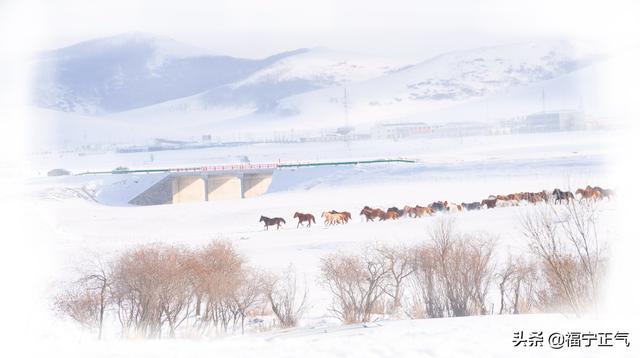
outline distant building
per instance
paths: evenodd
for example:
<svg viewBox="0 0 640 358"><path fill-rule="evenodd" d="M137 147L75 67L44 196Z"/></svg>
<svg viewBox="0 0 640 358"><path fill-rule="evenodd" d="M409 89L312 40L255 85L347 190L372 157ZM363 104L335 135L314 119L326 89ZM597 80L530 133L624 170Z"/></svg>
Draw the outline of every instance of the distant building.
<svg viewBox="0 0 640 358"><path fill-rule="evenodd" d="M580 130L586 128L585 116L583 112L572 110L561 110L557 111L548 111L535 113L525 116L521 130L527 132L544 132L563 131Z"/></svg>
<svg viewBox="0 0 640 358"><path fill-rule="evenodd" d="M402 123L385 123L374 126L371 130L371 137L375 139L396 139L416 136L427 135L432 132L432 127L426 123L422 122L404 122Z"/></svg>
<svg viewBox="0 0 640 358"><path fill-rule="evenodd" d="M492 126L486 123L480 122L464 121L466 122L449 122L434 127L433 131L433 135L439 137L459 137L464 136L487 135L492 134Z"/></svg>

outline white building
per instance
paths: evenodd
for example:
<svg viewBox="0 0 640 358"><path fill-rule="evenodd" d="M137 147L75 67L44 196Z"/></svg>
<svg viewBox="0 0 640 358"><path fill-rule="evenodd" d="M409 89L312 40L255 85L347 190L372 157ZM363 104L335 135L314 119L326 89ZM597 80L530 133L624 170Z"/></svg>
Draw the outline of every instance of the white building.
<svg viewBox="0 0 640 358"><path fill-rule="evenodd" d="M586 124L584 112L573 110L559 110L557 111L547 111L530 114L525 117L523 123L522 131L527 132L541 132L564 131L586 129Z"/></svg>
<svg viewBox="0 0 640 358"><path fill-rule="evenodd" d="M371 136L375 139L395 139L416 136L426 135L432 133L432 127L426 123L422 122L404 122L402 123L387 123L374 126L371 130Z"/></svg>

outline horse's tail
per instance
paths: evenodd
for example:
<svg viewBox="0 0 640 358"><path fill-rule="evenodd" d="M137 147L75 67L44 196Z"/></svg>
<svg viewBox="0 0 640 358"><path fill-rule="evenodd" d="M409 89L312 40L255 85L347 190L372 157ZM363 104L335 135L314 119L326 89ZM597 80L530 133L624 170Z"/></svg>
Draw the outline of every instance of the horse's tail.
<svg viewBox="0 0 640 358"><path fill-rule="evenodd" d="M314 224L316 223L315 218L312 214L311 216L311 220L312 220Z"/></svg>
<svg viewBox="0 0 640 358"><path fill-rule="evenodd" d="M286 223L285 219L281 218L282 221L285 225Z"/></svg>

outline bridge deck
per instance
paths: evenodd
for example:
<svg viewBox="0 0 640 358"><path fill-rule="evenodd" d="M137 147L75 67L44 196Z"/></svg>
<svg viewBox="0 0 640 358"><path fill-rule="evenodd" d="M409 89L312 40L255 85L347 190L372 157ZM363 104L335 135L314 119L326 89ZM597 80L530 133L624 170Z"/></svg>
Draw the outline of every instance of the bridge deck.
<svg viewBox="0 0 640 358"><path fill-rule="evenodd" d="M75 175L119 174L138 173L200 173L223 172L254 172L274 170L282 168L310 167L325 166L352 165L388 163L415 163L415 160L407 159L374 159L372 160L336 161L332 162L303 162L281 163L246 163L228 164L193 167L172 168L154 169L139 169L131 170L127 169L107 171L89 171Z"/></svg>

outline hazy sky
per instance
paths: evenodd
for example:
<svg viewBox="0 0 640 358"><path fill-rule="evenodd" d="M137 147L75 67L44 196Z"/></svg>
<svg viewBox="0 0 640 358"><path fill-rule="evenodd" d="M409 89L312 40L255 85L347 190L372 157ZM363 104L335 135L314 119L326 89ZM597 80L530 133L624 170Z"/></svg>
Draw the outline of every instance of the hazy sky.
<svg viewBox="0 0 640 358"><path fill-rule="evenodd" d="M148 0L103 1L71 0L47 1L11 1L4 3L5 8L12 4L21 8L14 12L14 23L20 25L37 40L37 48L52 48L65 46L83 40L132 31L139 31L160 34L223 54L251 57L259 57L294 48L321 46L364 53L405 57L422 58L449 50L520 41L524 39L547 37L579 37L610 44L612 38L630 41L629 31L637 29L640 18L637 12L631 10L633 1L545 1L457 0L435 1L400 0L385 1L363 0L346 1L260 0L188 0L170 1Z"/></svg>

